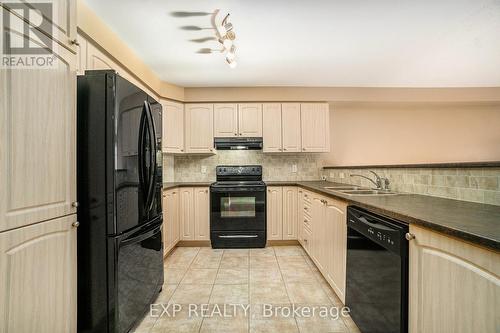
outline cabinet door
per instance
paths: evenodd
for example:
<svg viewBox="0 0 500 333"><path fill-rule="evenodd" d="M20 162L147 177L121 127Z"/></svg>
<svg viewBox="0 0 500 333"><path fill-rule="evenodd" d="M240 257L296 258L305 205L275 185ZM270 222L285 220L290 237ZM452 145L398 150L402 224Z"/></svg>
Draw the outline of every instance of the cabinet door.
<svg viewBox="0 0 500 333"><path fill-rule="evenodd" d="M282 152L282 112L280 103L264 103L263 106L263 149L264 152Z"/></svg>
<svg viewBox="0 0 500 333"><path fill-rule="evenodd" d="M288 152L301 152L301 124L300 107L300 103L282 103L282 129L283 151Z"/></svg>
<svg viewBox="0 0 500 333"><path fill-rule="evenodd" d="M180 240L194 240L195 238L194 211L193 188L180 188L180 202L179 206L180 222Z"/></svg>
<svg viewBox="0 0 500 333"><path fill-rule="evenodd" d="M244 104L238 104L238 120L239 136L248 137L262 137L262 104L256 103L248 103Z"/></svg>
<svg viewBox="0 0 500 333"><path fill-rule="evenodd" d="M166 101L162 102L163 111L162 126L163 130L162 141L162 151L165 153L184 153L184 105L181 103Z"/></svg>
<svg viewBox="0 0 500 333"><path fill-rule="evenodd" d="M500 254L414 225L410 225L410 231L415 237L409 244L409 332L417 333L464 332L498 332L499 327L500 299Z"/></svg>
<svg viewBox="0 0 500 333"><path fill-rule="evenodd" d="M163 225L164 254L167 254L175 245L178 241L179 237L178 224L179 226L178 216L179 208L178 204L179 204L177 192L177 188L173 190L168 190L164 191L163 196L163 216L164 220Z"/></svg>
<svg viewBox="0 0 500 333"><path fill-rule="evenodd" d="M11 332L64 333L76 333L76 300L77 286L76 271L77 267L76 246L76 228L72 226L76 221L76 213L68 216L0 233L0 315L1 319L0 332L4 333Z"/></svg>
<svg viewBox="0 0 500 333"><path fill-rule="evenodd" d="M14 228L74 213L76 209L73 205L76 199L76 56L65 48L59 47L54 54L55 67L48 69L25 69L5 68L0 71L0 183L0 231Z"/></svg>
<svg viewBox="0 0 500 333"><path fill-rule="evenodd" d="M233 137L238 135L238 108L236 104L223 103L225 104L214 104L214 137Z"/></svg>
<svg viewBox="0 0 500 333"><path fill-rule="evenodd" d="M30 26L35 28L59 43L76 54L76 47L74 42L77 37L77 18L76 13L77 0L54 0L52 1L46 1L44 4L36 3L40 1L30 2L23 2L19 1L5 2L2 5L10 10L12 14L17 16L29 24ZM52 7L46 7L48 5ZM13 10L16 14L13 14ZM40 40L41 38L36 38Z"/></svg>
<svg viewBox="0 0 500 333"><path fill-rule="evenodd" d="M170 227L171 227L171 246L174 247L176 246L180 239L180 193L178 189L174 189L172 192L172 199L173 203L172 204L174 209L173 212L173 222Z"/></svg>
<svg viewBox="0 0 500 333"><path fill-rule="evenodd" d="M310 247L313 261L314 261L320 271L323 272L324 270L324 256L323 254L324 250L323 245L325 231L324 228L324 201L323 197L318 195L314 194L311 201L311 214L312 236Z"/></svg>
<svg viewBox="0 0 500 333"><path fill-rule="evenodd" d="M77 34L78 46L76 46L77 58L76 67L77 65L76 71L77 69L77 75L84 75L85 70L89 69L87 64L88 54L87 49L88 51L88 42L85 38L85 37L80 34Z"/></svg>
<svg viewBox="0 0 500 333"><path fill-rule="evenodd" d="M276 186L267 186L267 203L266 207L267 211L267 240L283 240L283 198L282 187Z"/></svg>
<svg viewBox="0 0 500 333"><path fill-rule="evenodd" d="M291 186L283 187L283 240L297 240L298 238L297 228L298 223L297 194L297 187Z"/></svg>
<svg viewBox="0 0 500 333"><path fill-rule="evenodd" d="M195 232L195 240L210 240L210 235L209 218L210 214L209 199L209 189L205 187L195 187L194 190L194 210Z"/></svg>
<svg viewBox="0 0 500 333"><path fill-rule="evenodd" d="M347 205L340 201L328 198L325 208L324 239L323 243L324 249L324 256L325 277L344 304L345 302L346 258L347 250L347 226L346 213Z"/></svg>
<svg viewBox="0 0 500 333"><path fill-rule="evenodd" d="M211 153L214 151L213 144L213 104L185 104L186 153Z"/></svg>
<svg viewBox="0 0 500 333"><path fill-rule="evenodd" d="M301 127L302 133L301 137L302 149L303 152L330 152L329 113L329 107L327 103L301 103Z"/></svg>

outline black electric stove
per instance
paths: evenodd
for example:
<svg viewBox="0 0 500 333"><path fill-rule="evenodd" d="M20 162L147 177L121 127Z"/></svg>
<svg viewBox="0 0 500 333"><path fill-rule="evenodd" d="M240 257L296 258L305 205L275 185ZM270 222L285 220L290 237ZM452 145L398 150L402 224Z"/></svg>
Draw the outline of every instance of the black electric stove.
<svg viewBox="0 0 500 333"><path fill-rule="evenodd" d="M265 247L266 241L266 185L262 180L262 166L253 165L245 166L216 166L216 177L217 181L210 186L211 211L210 218L211 244L213 248L254 248Z"/></svg>

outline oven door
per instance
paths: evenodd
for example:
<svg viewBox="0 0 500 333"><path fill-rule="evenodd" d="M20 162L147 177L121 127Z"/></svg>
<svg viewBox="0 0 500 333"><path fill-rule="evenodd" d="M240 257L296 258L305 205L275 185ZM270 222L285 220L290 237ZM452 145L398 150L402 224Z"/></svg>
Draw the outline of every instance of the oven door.
<svg viewBox="0 0 500 333"><path fill-rule="evenodd" d="M211 187L211 210L210 223L211 231L253 231L266 230L266 186L251 186L247 187Z"/></svg>

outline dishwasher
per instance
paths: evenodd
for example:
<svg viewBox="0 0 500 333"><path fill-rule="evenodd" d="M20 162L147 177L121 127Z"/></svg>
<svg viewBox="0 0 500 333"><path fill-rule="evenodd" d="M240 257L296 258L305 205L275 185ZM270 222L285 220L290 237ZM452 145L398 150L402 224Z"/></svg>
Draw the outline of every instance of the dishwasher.
<svg viewBox="0 0 500 333"><path fill-rule="evenodd" d="M375 214L357 207L348 207L347 264L346 293L346 304L350 309L350 314L353 320L363 333L399 333L408 331L408 243L407 239L408 225L396 220Z"/></svg>

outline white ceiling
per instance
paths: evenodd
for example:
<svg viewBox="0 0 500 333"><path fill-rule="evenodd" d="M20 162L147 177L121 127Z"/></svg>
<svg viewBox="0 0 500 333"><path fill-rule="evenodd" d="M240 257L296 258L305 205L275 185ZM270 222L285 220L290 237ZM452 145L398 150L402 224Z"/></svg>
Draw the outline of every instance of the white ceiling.
<svg viewBox="0 0 500 333"><path fill-rule="evenodd" d="M165 81L187 87L214 86L330 86L359 87L463 87L500 86L500 0L274 0L86 0L90 7ZM188 40L213 36L212 30L190 31L180 30L181 26L193 25L210 28L210 16L180 18L171 16L172 11L194 11L211 12L218 7L223 14L229 12L237 35L236 41L238 60L238 67L230 70L221 54L196 54L197 50L204 47L218 48L215 41L198 44Z"/></svg>

